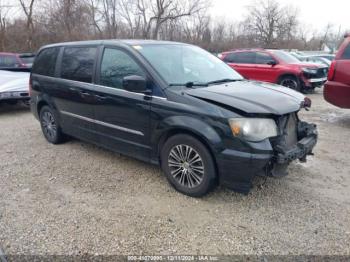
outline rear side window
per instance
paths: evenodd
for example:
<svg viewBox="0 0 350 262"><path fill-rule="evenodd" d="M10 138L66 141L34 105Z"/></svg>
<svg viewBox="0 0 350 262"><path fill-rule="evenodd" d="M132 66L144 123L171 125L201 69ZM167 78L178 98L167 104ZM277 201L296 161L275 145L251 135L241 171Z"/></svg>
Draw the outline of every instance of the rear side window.
<svg viewBox="0 0 350 262"><path fill-rule="evenodd" d="M56 61L59 53L60 48L58 47L52 47L54 48L49 48L42 50L36 58L34 64L34 66L32 70L33 73L48 76L54 76L55 72Z"/></svg>
<svg viewBox="0 0 350 262"><path fill-rule="evenodd" d="M97 50L96 47L65 47L62 59L61 72L61 77L65 79L73 80L81 82L91 83L92 79L94 64Z"/></svg>
<svg viewBox="0 0 350 262"><path fill-rule="evenodd" d="M122 89L122 83L124 77L132 75L145 76L145 74L138 64L134 60L134 59L124 52L118 49L114 49L106 48L104 52L101 64L100 79L100 84L106 86L115 88Z"/></svg>
<svg viewBox="0 0 350 262"><path fill-rule="evenodd" d="M233 56L231 56L231 62L233 63L250 64L255 64L255 53L253 52L238 52L233 54L235 55Z"/></svg>
<svg viewBox="0 0 350 262"><path fill-rule="evenodd" d="M350 59L350 44L348 44L344 51L343 56L342 54L342 59Z"/></svg>
<svg viewBox="0 0 350 262"><path fill-rule="evenodd" d="M4 67L3 68L7 67L12 68L12 67L16 67L17 63L18 63L16 57L12 55L0 55L0 67Z"/></svg>
<svg viewBox="0 0 350 262"><path fill-rule="evenodd" d="M236 53L229 53L231 54L227 54L224 58L224 62L230 63L234 63L236 60Z"/></svg>
<svg viewBox="0 0 350 262"><path fill-rule="evenodd" d="M257 52L256 55L256 63L259 64L267 64L268 62L275 61L273 57L270 55L266 53L262 52Z"/></svg>

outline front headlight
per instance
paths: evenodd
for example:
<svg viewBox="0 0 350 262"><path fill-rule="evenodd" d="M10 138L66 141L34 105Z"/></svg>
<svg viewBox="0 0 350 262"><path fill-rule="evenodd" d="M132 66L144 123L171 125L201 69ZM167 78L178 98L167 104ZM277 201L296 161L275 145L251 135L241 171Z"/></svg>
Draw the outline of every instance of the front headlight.
<svg viewBox="0 0 350 262"><path fill-rule="evenodd" d="M255 118L233 118L229 120L229 124L231 128L233 135L237 137L241 138L245 140L254 142L261 141L265 139L270 137L274 137L278 135L277 126L273 119Z"/></svg>
<svg viewBox="0 0 350 262"><path fill-rule="evenodd" d="M317 69L306 68L302 68L302 70L304 73L311 74L317 74Z"/></svg>

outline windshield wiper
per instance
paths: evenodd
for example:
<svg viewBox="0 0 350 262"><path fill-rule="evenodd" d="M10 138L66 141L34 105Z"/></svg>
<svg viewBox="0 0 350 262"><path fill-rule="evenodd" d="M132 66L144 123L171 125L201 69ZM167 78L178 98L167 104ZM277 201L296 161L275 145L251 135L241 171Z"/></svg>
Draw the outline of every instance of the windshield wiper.
<svg viewBox="0 0 350 262"><path fill-rule="evenodd" d="M188 88L191 88L197 86L208 86L208 83L204 83L189 81L190 82L182 83L172 83L168 85L171 86L184 86Z"/></svg>
<svg viewBox="0 0 350 262"><path fill-rule="evenodd" d="M231 82L239 81L241 79L232 79L226 78L228 79L222 79L208 82L207 85L216 84Z"/></svg>

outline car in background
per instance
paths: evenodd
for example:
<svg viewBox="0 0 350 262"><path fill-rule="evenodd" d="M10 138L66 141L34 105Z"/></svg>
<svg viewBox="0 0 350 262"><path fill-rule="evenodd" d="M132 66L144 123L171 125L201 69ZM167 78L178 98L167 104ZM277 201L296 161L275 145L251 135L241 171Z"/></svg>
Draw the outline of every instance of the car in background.
<svg viewBox="0 0 350 262"><path fill-rule="evenodd" d="M0 70L0 102L4 102L10 104L15 104L20 101L21 101L27 104L30 98L29 93L29 80L30 72L11 72L3 70Z"/></svg>
<svg viewBox="0 0 350 262"><path fill-rule="evenodd" d="M325 58L320 56L303 56L305 57L300 57L300 60L303 62L307 62L315 64L319 64L327 67L328 68L329 68L331 64L331 60Z"/></svg>
<svg viewBox="0 0 350 262"><path fill-rule="evenodd" d="M345 39L336 55L335 59L332 63L329 70L328 76L328 80L325 85L324 94L325 100L332 104L342 108L350 108L350 34L346 34Z"/></svg>
<svg viewBox="0 0 350 262"><path fill-rule="evenodd" d="M35 54L31 53L25 53L21 54L13 53L8 53L0 52L0 69L2 70L23 71L31 71L28 69L31 69L35 56Z"/></svg>
<svg viewBox="0 0 350 262"><path fill-rule="evenodd" d="M333 54L320 54L316 55L313 55L313 57L318 57L326 59L330 61L331 62L335 59L335 55Z"/></svg>
<svg viewBox="0 0 350 262"><path fill-rule="evenodd" d="M327 79L327 74L328 70L326 66L304 62L300 62L297 58L285 51L269 49L241 49L222 53L219 57L231 67L237 71L247 79L273 83L288 87L297 91L306 92L314 91L314 88L323 86Z"/></svg>
<svg viewBox="0 0 350 262"><path fill-rule="evenodd" d="M32 68L33 63L35 58L35 54L33 53L22 53L18 55L20 59L21 60L23 65L24 65L28 68Z"/></svg>

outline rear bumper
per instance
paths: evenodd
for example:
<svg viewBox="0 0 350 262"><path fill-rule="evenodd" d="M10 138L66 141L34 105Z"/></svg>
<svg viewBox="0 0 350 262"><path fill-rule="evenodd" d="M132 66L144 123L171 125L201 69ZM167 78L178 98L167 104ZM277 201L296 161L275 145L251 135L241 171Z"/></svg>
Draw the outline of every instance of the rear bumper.
<svg viewBox="0 0 350 262"><path fill-rule="evenodd" d="M0 101L17 100L29 100L30 98L29 93L25 91L14 91L12 92L1 92L0 95Z"/></svg>
<svg viewBox="0 0 350 262"><path fill-rule="evenodd" d="M348 85L333 81L329 81L325 83L324 93L324 97L326 101L336 106L343 108L350 108L350 85Z"/></svg>

